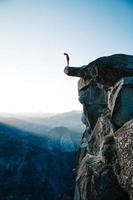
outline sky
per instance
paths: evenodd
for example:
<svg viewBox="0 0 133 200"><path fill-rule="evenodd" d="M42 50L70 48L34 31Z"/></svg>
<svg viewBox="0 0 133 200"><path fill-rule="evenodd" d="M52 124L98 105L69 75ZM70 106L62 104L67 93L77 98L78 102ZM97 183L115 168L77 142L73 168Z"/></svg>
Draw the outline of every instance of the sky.
<svg viewBox="0 0 133 200"><path fill-rule="evenodd" d="M81 110L82 106L78 101L77 82L79 78L70 77L66 76L63 71L66 64L65 58L62 53L67 52L70 54L70 66L82 66L99 57L112 54L119 53L133 54L133 0L0 0L0 112L16 113L17 112L33 112L58 113L67 112L71 110Z"/></svg>

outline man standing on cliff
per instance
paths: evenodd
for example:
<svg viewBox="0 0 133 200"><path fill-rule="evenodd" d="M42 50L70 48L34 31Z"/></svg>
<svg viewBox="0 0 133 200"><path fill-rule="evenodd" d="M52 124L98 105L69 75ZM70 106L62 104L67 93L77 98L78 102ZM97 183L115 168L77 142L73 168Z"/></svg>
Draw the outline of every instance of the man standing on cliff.
<svg viewBox="0 0 133 200"><path fill-rule="evenodd" d="M66 56L67 64L67 66L69 66L69 62L70 58L68 54L66 53L63 54Z"/></svg>

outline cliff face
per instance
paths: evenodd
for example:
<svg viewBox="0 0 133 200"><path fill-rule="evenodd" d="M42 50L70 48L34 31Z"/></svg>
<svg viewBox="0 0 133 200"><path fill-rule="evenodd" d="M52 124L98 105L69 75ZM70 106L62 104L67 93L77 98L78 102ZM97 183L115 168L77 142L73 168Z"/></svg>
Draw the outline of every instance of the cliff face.
<svg viewBox="0 0 133 200"><path fill-rule="evenodd" d="M83 135L80 147L77 153L77 171L75 187L75 193L74 200L126 200L130 199L133 200L133 56L121 54L117 54L111 56L99 58L85 66L79 68L69 67L64 68L67 75L80 77L78 84L79 100L83 105L83 111L82 122L86 125L86 129Z"/></svg>

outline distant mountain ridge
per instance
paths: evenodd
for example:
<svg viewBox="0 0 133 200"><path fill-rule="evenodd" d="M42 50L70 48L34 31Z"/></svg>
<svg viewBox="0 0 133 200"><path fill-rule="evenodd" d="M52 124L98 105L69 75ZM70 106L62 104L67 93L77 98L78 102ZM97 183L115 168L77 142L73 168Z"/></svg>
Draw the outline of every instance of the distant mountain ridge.
<svg viewBox="0 0 133 200"><path fill-rule="evenodd" d="M40 115L38 114L32 113L34 114L28 113L26 115L19 113L21 114L13 114L7 115L9 114L0 115L0 122L1 122L12 125L19 128L23 128L24 130L28 130L34 132L38 132L39 134L43 134L43 130L49 130L52 128L60 126L66 127L70 129L80 133L83 132L84 128L84 126L81 122L81 118L82 112L80 111L70 111L72 112L68 112L54 115L50 114L45 114L47 115L41 113Z"/></svg>
<svg viewBox="0 0 133 200"><path fill-rule="evenodd" d="M81 122L82 111L72 111L70 112L64 113L52 116L45 119L44 122L46 124L53 127L58 126L64 126L69 128L73 130L80 131L81 128L82 130L84 126Z"/></svg>
<svg viewBox="0 0 133 200"><path fill-rule="evenodd" d="M64 195L71 200L73 199L74 183L74 171L76 159L75 155L81 138L81 135L78 129L77 124L80 117L80 112L72 112L51 116L47 118L37 118L35 115L34 117L29 115L25 117L21 115L17 116L18 115L2 116L1 114L0 121L0 172L1 176L0 185L0 199L5 200L21 200L25 199L30 200L62 200ZM75 127L77 129L71 129L66 126ZM69 123L69 117L71 117L70 120L72 119L71 123Z"/></svg>

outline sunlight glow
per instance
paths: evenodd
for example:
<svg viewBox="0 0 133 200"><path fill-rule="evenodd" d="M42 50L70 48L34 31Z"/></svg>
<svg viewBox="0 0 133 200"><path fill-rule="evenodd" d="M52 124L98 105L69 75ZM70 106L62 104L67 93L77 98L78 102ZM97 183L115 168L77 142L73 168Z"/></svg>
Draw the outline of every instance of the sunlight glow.
<svg viewBox="0 0 133 200"><path fill-rule="evenodd" d="M133 14L133 5L127 1L103 1L96 0L82 1L77 0L72 1L58 0L53 1L41 0L25 0L21 1L17 0L4 1L0 1L0 86L0 112L59 112L64 112L72 110L83 109L78 100L77 83L78 79L76 78L67 77L63 71L66 64L65 58L62 52L68 52L70 55L70 66L80 66L86 64L96 58L105 55L117 53L124 53L133 54L132 45L133 47L133 28L132 24Z"/></svg>

